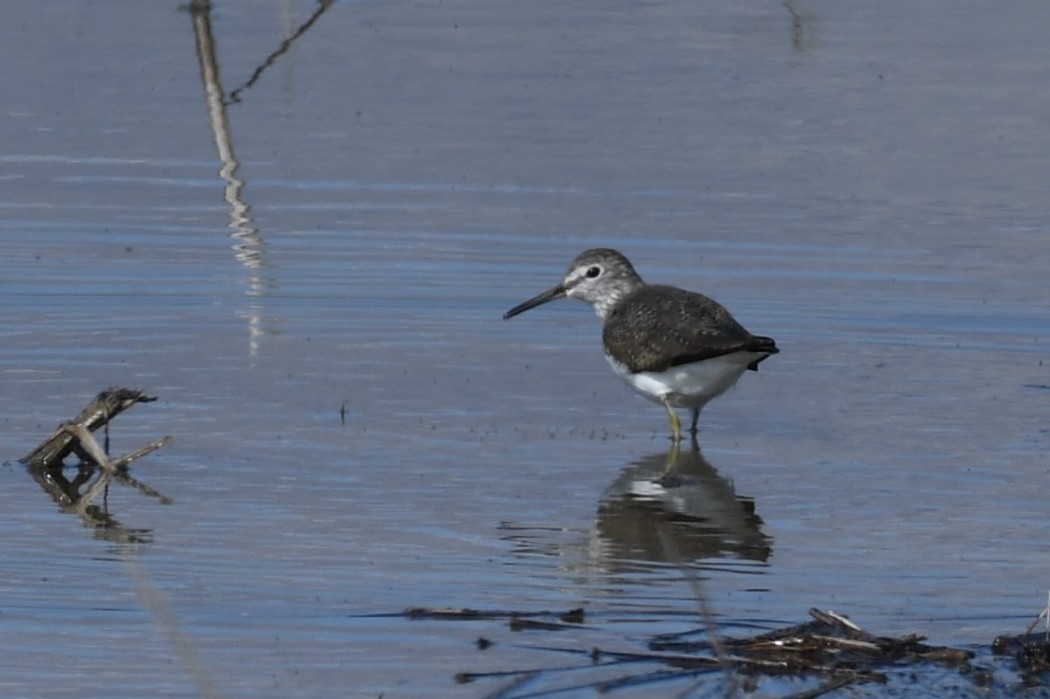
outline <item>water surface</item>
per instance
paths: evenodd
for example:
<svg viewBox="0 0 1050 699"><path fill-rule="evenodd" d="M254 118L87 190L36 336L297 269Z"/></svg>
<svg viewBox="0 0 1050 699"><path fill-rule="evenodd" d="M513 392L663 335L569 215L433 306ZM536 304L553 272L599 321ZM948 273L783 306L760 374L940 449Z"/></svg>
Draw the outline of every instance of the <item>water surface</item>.
<svg viewBox="0 0 1050 699"><path fill-rule="evenodd" d="M937 643L974 647L1028 626L1046 595L1050 309L1045 278L1050 263L1045 5L883 4L865 9L818 1L742 8L738 4L218 3L206 17L156 6L10 2L0 40L5 108L0 116L0 373L4 387L0 617L6 629L0 687L5 696L486 696L498 683L454 684L453 673L565 663L533 649L553 639L496 623L403 619L405 607L462 607L521 611L587 609L587 630L556 637L562 647L641 649L652 635L699 627L693 569L712 609L730 631L799 623L811 606L840 610L877 634L924 633ZM775 336L783 351L704 411L701 452L682 454L684 481L675 493L653 485L669 454L663 410L633 395L604 365L595 317L582 303L555 303L504 323L503 311L556 282L576 252L597 245L621 248L647 279L701 290L724 302L753 332ZM15 461L108 385L144 387L160 399L122 415L110 430L117 454L169 433L176 443L135 463L133 474L174 501L170 504L114 484L104 504L119 524L99 529L54 504ZM325 10L246 88L257 68L320 9Z"/></svg>

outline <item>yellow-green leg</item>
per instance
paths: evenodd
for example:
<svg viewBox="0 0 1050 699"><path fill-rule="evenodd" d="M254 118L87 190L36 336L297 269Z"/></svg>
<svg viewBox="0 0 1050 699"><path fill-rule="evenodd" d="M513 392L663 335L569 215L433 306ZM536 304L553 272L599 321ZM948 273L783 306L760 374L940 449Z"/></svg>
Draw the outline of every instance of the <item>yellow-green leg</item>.
<svg viewBox="0 0 1050 699"><path fill-rule="evenodd" d="M672 430L672 440L677 445L681 440L681 424L678 415L665 397L661 397L661 402L664 406L668 414Z"/></svg>
<svg viewBox="0 0 1050 699"><path fill-rule="evenodd" d="M667 456L664 468L660 475L660 481L671 478L677 468L678 463L680 456L680 441L674 441L671 449Z"/></svg>

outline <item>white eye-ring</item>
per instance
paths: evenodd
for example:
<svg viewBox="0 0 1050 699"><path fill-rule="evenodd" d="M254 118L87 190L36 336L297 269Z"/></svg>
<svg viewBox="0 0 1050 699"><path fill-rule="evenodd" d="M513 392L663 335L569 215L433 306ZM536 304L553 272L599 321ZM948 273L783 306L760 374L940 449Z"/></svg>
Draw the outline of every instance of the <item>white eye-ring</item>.
<svg viewBox="0 0 1050 699"><path fill-rule="evenodd" d="M595 265L587 269L585 276L589 278L596 278L600 275L602 270L600 266Z"/></svg>

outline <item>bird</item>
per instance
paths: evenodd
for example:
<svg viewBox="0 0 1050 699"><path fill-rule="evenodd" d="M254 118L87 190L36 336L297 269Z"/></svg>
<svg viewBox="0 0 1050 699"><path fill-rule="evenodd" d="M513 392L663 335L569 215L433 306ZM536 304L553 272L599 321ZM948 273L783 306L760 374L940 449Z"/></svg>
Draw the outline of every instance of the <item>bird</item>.
<svg viewBox="0 0 1050 699"><path fill-rule="evenodd" d="M573 260L560 283L508 310L502 318L508 319L548 302L564 298L576 298L589 303L603 323L602 338L605 356L613 371L637 392L665 408L670 422L673 442L677 445L682 439L681 423L675 408L691 409L690 435L696 440L700 411L706 404L726 391L748 370L757 371L759 363L780 351L773 338L751 334L720 304L708 296L672 286L645 283L628 259L614 248L596 248L584 251Z"/></svg>

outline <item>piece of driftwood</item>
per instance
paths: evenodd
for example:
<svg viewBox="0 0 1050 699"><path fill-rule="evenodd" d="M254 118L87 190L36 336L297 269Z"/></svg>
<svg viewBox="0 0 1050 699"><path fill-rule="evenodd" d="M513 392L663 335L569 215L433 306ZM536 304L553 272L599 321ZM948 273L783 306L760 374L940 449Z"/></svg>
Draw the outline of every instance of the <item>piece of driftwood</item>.
<svg viewBox="0 0 1050 699"><path fill-rule="evenodd" d="M115 460L109 458L104 447L97 442L92 433L106 425L118 415L135 404L155 401L156 397L147 396L143 391L124 388L110 388L99 393L73 420L61 424L51 436L20 460L29 469L61 468L65 459L72 454L78 456L82 463L94 464L104 469L116 471L123 470L134 460L169 443L173 437L166 436Z"/></svg>
<svg viewBox="0 0 1050 699"><path fill-rule="evenodd" d="M71 421L59 425L55 432L21 460L33 478L65 512L79 516L86 526L104 532L105 538L123 542L140 542L149 538L146 532L124 528L104 506L99 506L96 501L101 499L104 503L109 483L114 480L134 488L164 504L171 504L171 499L132 477L127 470L131 462L171 442L172 436L165 436L117 458L108 456L108 436L101 445L93 434L100 428L107 428L112 419L135 404L152 402L157 399L137 390L122 388L112 388L101 392ZM79 464L67 466L65 459L72 455L79 458ZM75 473L68 473L75 466Z"/></svg>

